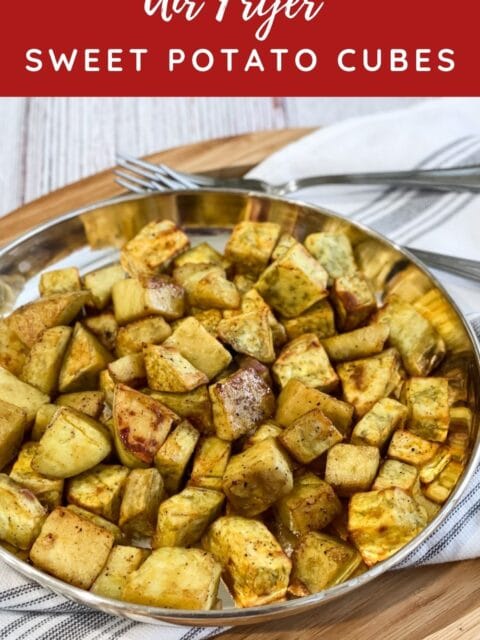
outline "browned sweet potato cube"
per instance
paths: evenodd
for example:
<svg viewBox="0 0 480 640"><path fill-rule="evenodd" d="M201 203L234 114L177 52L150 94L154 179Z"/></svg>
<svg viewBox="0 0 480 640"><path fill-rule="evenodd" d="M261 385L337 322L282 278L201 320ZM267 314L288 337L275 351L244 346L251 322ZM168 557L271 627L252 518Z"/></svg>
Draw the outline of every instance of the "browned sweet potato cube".
<svg viewBox="0 0 480 640"><path fill-rule="evenodd" d="M387 459L381 466L371 490L378 490L395 487L400 488L408 492L412 492L418 477L418 471L416 467L406 463L397 460Z"/></svg>
<svg viewBox="0 0 480 640"><path fill-rule="evenodd" d="M325 270L301 244L294 244L281 258L270 265L261 275L255 287L271 307L287 318L296 317L314 304L327 296L327 282L328 276Z"/></svg>
<svg viewBox="0 0 480 640"><path fill-rule="evenodd" d="M267 438L230 459L223 477L223 489L228 499L234 508L239 514L252 517L264 511L280 498L290 492L293 487L293 478L288 459L274 438Z"/></svg>
<svg viewBox="0 0 480 640"><path fill-rule="evenodd" d="M345 434L349 433L353 415L353 406L317 390L307 386L301 382L292 378L282 390L277 399L277 409L275 419L281 426L288 427L301 416L313 409L318 408L332 421L335 426L341 433Z"/></svg>
<svg viewBox="0 0 480 640"><path fill-rule="evenodd" d="M309 251L325 269L332 280L348 275L356 270L356 266L351 244L348 236L342 233L323 232L319 232L309 235L305 240L305 246Z"/></svg>
<svg viewBox="0 0 480 640"><path fill-rule="evenodd" d="M30 558L34 565L52 575L74 586L86 589L90 588L105 564L114 543L114 537L112 533L88 520L63 507L57 507L48 517L43 526L41 531L30 552Z"/></svg>
<svg viewBox="0 0 480 640"><path fill-rule="evenodd" d="M394 298L389 301L387 305L380 310L377 315L377 321L388 325L390 329L389 343L398 350L401 355L405 368L411 376L426 376L438 365L445 355L445 343L429 321L418 312L413 305Z"/></svg>
<svg viewBox="0 0 480 640"><path fill-rule="evenodd" d="M266 384L261 376L252 368L241 369L213 385L209 388L213 411L213 419L218 437L230 441L234 440L254 430L255 426L272 416L275 408L275 399L271 388Z"/></svg>
<svg viewBox="0 0 480 640"><path fill-rule="evenodd" d="M117 333L115 343L117 355L121 357L129 354L142 352L144 346L148 344L160 344L171 335L171 329L167 322L161 316L142 319L131 323L119 329Z"/></svg>
<svg viewBox="0 0 480 640"><path fill-rule="evenodd" d="M89 316L82 321L84 325L92 334L96 336L103 346L108 350L112 352L115 350L115 347L118 325L114 315L112 312L105 312L95 316Z"/></svg>
<svg viewBox="0 0 480 640"><path fill-rule="evenodd" d="M225 342L231 345L236 352L251 356L264 363L272 363L275 359L275 354L272 330L269 324L269 312L266 310L262 312L256 311L241 314L221 321L218 326L218 333L220 338Z"/></svg>
<svg viewBox="0 0 480 640"><path fill-rule="evenodd" d="M424 486L423 491L427 498L439 504L443 504L447 500L457 484L465 468L464 464L454 461L448 462L448 464L434 481Z"/></svg>
<svg viewBox="0 0 480 640"><path fill-rule="evenodd" d="M393 434L387 453L389 457L417 466L422 466L431 460L437 452L439 447L438 443L431 442L416 435L407 430L396 430Z"/></svg>
<svg viewBox="0 0 480 640"><path fill-rule="evenodd" d="M164 481L166 490L171 494L178 491L185 473L186 468L192 456L199 438L201 434L186 420L179 424L171 434L167 438L155 455L155 464L161 475Z"/></svg>
<svg viewBox="0 0 480 640"><path fill-rule="evenodd" d="M280 522L296 535L301 535L310 531L317 531L327 527L341 511L341 504L331 486L314 474L308 472L295 479L292 491L278 500L275 506L275 513Z"/></svg>
<svg viewBox="0 0 480 640"><path fill-rule="evenodd" d="M356 272L335 279L332 291L332 300L337 313L339 327L344 331L350 331L358 327L366 321L376 309L376 303L375 296L370 284L361 272Z"/></svg>
<svg viewBox="0 0 480 640"><path fill-rule="evenodd" d="M222 491L222 479L230 457L231 451L231 443L214 436L209 436L202 439L199 444L195 453L192 471L190 476L189 485L218 490Z"/></svg>
<svg viewBox="0 0 480 640"><path fill-rule="evenodd" d="M180 417L186 419L201 433L214 433L215 429L213 423L212 408L208 388L205 384L192 391L183 393L179 393L152 391L150 395L169 408Z"/></svg>
<svg viewBox="0 0 480 640"><path fill-rule="evenodd" d="M145 365L149 387L154 390L179 393L191 391L200 386L208 383L208 377L201 371L196 368L181 354L179 350L173 347L167 347L160 345L149 345L144 348Z"/></svg>
<svg viewBox="0 0 480 640"><path fill-rule="evenodd" d="M325 475L325 480L337 491L339 495L346 496L354 494L360 491L367 491L372 485L378 470L380 460L379 451L376 447L366 446L359 446L351 444L337 444L328 451Z"/></svg>
<svg viewBox="0 0 480 640"><path fill-rule="evenodd" d="M275 223L266 222L242 221L235 226L225 248L225 254L235 265L238 271L246 273L251 272L258 275L267 265L280 235L281 229L280 225Z"/></svg>
<svg viewBox="0 0 480 640"><path fill-rule="evenodd" d="M328 300L322 300L304 312L296 317L281 319L289 340L292 340L304 334L308 334L312 333L321 339L334 336L336 332L334 312L332 307Z"/></svg>
<svg viewBox="0 0 480 640"><path fill-rule="evenodd" d="M173 347L196 368L203 373L211 380L224 370L230 363L232 359L230 354L203 326L198 320L193 317L189 317L180 321L172 334L162 345L167 348Z"/></svg>
<svg viewBox="0 0 480 640"><path fill-rule="evenodd" d="M353 542L362 555L364 562L369 566L386 559L395 553L419 533L427 524L426 512L413 498L400 488L395 487L382 490L356 494L350 499L349 508L348 529Z"/></svg>
<svg viewBox="0 0 480 640"><path fill-rule="evenodd" d="M74 291L78 291L82 288L78 269L75 267L61 269L47 272L41 274L39 287L41 296L47 296L57 294L66 293Z"/></svg>
<svg viewBox="0 0 480 640"><path fill-rule="evenodd" d="M405 384L402 393L405 398L409 413L408 422L409 430L419 436L432 441L443 442L447 439L450 418L448 396L448 381L443 378L417 378L409 379Z"/></svg>
<svg viewBox="0 0 480 640"><path fill-rule="evenodd" d="M121 263L126 272L132 277L156 275L169 266L173 259L183 251L189 247L189 240L185 233L176 226L172 221L165 220L151 222L147 225L131 240L124 246L121 252Z"/></svg>
<svg viewBox="0 0 480 640"><path fill-rule="evenodd" d="M240 307L240 295L234 283L228 280L224 269L215 265L209 264L186 264L174 270L174 278L185 290L190 305L202 309L236 309Z"/></svg>
<svg viewBox="0 0 480 640"><path fill-rule="evenodd" d="M329 360L324 348L315 334L305 334L290 342L284 347L272 368L274 377L283 389L291 379L295 379L311 387L318 388L323 391L330 391L336 388L338 384L338 377Z"/></svg>
<svg viewBox="0 0 480 640"><path fill-rule="evenodd" d="M388 349L380 354L367 358L341 364L337 366L337 372L342 384L344 399L355 407L356 416L362 417L380 400L392 394L398 386L403 377L400 357L396 349Z"/></svg>
<svg viewBox="0 0 480 640"><path fill-rule="evenodd" d="M173 320L183 316L185 304L185 289L165 276L146 278L130 278L116 282L112 290L113 305L116 320L119 325L124 325L152 315L159 315L168 320Z"/></svg>
<svg viewBox="0 0 480 640"><path fill-rule="evenodd" d="M376 403L368 413L364 415L354 428L351 440L353 444L364 444L374 446L381 448L388 440L395 429L402 428L405 424L408 412L407 407L392 398L383 398Z"/></svg>
<svg viewBox="0 0 480 640"><path fill-rule="evenodd" d="M282 443L293 456L295 459L304 464L308 464L318 457L334 445L343 440L343 435L325 415L320 409L313 409L296 420L282 432L279 438Z"/></svg>

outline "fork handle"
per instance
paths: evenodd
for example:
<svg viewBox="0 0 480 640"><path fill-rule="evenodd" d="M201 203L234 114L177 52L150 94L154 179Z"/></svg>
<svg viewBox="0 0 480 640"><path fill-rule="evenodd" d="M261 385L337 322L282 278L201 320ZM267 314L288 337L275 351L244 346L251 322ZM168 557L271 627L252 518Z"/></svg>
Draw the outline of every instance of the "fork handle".
<svg viewBox="0 0 480 640"><path fill-rule="evenodd" d="M359 185L380 184L401 187L456 191L480 192L480 164L441 169L400 171L396 172L378 172L337 174L309 177L293 180L274 188L276 195L282 195L310 187L329 184L354 184Z"/></svg>
<svg viewBox="0 0 480 640"><path fill-rule="evenodd" d="M456 257L432 252L409 247L404 247L409 251L431 267L470 279L474 281L480 282L480 261Z"/></svg>

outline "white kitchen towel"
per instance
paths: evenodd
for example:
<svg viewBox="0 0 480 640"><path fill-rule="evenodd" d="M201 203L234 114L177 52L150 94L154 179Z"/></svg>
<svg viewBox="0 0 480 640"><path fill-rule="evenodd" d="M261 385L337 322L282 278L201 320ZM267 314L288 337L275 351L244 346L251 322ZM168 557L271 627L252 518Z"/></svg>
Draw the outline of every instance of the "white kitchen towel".
<svg viewBox="0 0 480 640"><path fill-rule="evenodd" d="M445 99L428 102L414 108L354 119L318 131L274 154L250 174L274 182L315 174L404 169L480 163L480 100ZM293 196L332 209L372 227L400 243L455 255L480 259L480 195L354 187L320 187ZM161 626L151 626L121 619L86 609L32 583L0 562L0 640L200 640L220 633L222 629ZM402 566L448 561L480 556L480 469L477 470L464 498L437 530ZM465 313L480 312L480 286L459 278L436 272Z"/></svg>

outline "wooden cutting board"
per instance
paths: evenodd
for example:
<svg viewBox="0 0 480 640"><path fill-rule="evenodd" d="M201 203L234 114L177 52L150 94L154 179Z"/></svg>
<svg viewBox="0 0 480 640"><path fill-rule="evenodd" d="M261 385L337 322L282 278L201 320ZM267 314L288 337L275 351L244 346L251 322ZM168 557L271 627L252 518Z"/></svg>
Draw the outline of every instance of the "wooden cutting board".
<svg viewBox="0 0 480 640"><path fill-rule="evenodd" d="M454 640L480 640L480 559L469 561L393 572L381 577L350 595L325 606L291 618L234 629L221 634L222 640ZM170 164L176 168L195 171L211 170L233 175L238 175L284 145L309 133L307 128L256 133L199 143L165 151L152 155L149 159ZM113 182L111 171L106 171L71 185L28 204L0 220L0 244L43 221L67 211L119 194L123 191Z"/></svg>

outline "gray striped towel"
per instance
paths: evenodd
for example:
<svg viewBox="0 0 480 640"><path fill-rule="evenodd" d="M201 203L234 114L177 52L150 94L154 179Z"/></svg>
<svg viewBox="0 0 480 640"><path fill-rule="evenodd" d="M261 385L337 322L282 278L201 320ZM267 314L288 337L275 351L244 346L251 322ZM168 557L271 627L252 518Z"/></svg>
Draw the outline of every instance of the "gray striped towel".
<svg viewBox="0 0 480 640"><path fill-rule="evenodd" d="M252 176L264 178L273 182L320 173L378 170L457 165L480 162L480 100L435 100L414 108L351 120L316 132L273 155L252 172ZM480 196L392 190L388 189L323 187L300 194L301 198L338 211L374 228L400 243L466 257L479 258L480 230L478 219ZM115 640L200 640L220 633L222 629L177 627L166 625L152 626L114 617L82 607L31 583L0 562L0 640ZM480 469L477 469L463 498L439 528L403 562L402 566L444 562L480 556ZM436 273L466 314L480 313L480 287L459 278Z"/></svg>

